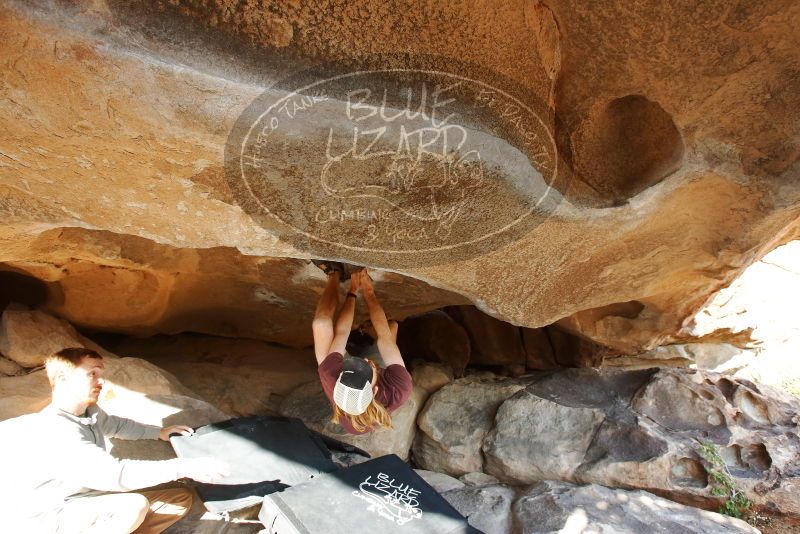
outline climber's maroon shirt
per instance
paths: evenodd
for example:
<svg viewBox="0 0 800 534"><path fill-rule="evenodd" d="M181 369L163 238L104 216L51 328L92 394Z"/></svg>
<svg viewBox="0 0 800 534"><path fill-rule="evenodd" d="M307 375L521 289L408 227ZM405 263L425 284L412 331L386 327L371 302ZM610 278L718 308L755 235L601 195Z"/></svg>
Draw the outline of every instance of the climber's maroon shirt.
<svg viewBox="0 0 800 534"><path fill-rule="evenodd" d="M374 398L390 412L393 412L407 401L413 389L412 378L404 366L399 364L392 364L381 370L377 385L379 390ZM333 406L333 391L341 370L344 356L336 351L327 356L319 366L318 371L323 389ZM359 432L354 429L347 418L342 417L339 424L350 434L362 434L373 430L368 428L365 432Z"/></svg>

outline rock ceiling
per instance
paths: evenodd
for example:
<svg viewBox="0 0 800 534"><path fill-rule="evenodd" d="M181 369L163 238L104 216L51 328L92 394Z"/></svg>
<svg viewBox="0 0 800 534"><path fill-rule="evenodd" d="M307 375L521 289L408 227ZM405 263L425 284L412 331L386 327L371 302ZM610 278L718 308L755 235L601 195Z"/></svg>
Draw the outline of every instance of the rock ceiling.
<svg viewBox="0 0 800 534"><path fill-rule="evenodd" d="M474 303L488 313L518 325L535 327L553 323L628 353L681 338L683 321L759 256L795 236L799 209L800 5L793 1L660 3L540 1L462 3L427 2L157 1L144 3L113 0L54 2L5 0L0 8L0 278L6 297L23 300L40 291L39 305L81 326L142 334L191 330L302 345L309 342L308 322L324 280L307 259L334 258L375 268L377 288L395 318L451 304ZM329 82L327 102L293 116L292 127L272 135L254 197L270 201L268 217L230 176L231 140L253 118L254 104L286 93L288 80L323 63L332 75L372 69L437 72L437 81L470 80L452 91L460 113L449 126L470 137L449 155L429 153L422 169L394 157L387 172L382 161L354 157L318 167L328 131L336 146L347 141L341 98L344 89ZM350 181L391 175L394 182L368 185L394 195L356 200L369 216L378 205L418 226L381 228L381 247L369 245L364 221L308 220L322 193L352 190ZM546 184L549 202L525 212L538 183ZM448 164L449 189L438 189L435 165ZM393 79L387 74L376 78L390 88L414 78ZM321 175L324 189L302 185ZM486 246L460 245L476 235Z"/></svg>

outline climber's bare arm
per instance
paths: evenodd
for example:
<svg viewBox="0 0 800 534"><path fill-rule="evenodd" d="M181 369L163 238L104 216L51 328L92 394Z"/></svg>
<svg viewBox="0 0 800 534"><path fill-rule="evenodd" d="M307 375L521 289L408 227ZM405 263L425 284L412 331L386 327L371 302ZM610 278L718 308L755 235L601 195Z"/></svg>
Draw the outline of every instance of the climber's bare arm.
<svg viewBox="0 0 800 534"><path fill-rule="evenodd" d="M334 336L329 349L328 353L338 352L344 354L348 338L351 332L354 318L357 297L356 296L359 290L359 282L352 277L350 289L343 305L340 311L334 327Z"/></svg>
<svg viewBox="0 0 800 534"><path fill-rule="evenodd" d="M312 324L312 328L315 354L318 365L321 364L328 354L334 338L334 325L333 320L336 309L338 305L339 277L339 272L333 272L328 275L326 287L318 303Z"/></svg>
<svg viewBox="0 0 800 534"><path fill-rule="evenodd" d="M385 313L375 293L373 286L366 269L358 272L364 299L368 308L371 323L376 335L377 346L381 356L386 366L397 364L405 366L401 353L396 343L397 325L396 321L388 321Z"/></svg>

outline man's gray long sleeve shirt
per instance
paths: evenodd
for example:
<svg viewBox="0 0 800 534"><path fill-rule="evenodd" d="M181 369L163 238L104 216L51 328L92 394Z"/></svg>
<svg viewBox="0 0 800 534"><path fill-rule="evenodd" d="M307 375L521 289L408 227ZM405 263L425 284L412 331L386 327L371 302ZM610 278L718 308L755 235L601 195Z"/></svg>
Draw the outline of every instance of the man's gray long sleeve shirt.
<svg viewBox="0 0 800 534"><path fill-rule="evenodd" d="M107 452L107 438L114 437L130 440L143 439L158 439L161 428L110 415L96 405L90 406L82 418L49 405L40 412L5 421L0 428L0 440L12 454L11 458L22 458L0 481L0 500L18 517L36 517L56 511L68 500L95 491L130 491L155 485L177 479L179 475L177 460L153 461L119 460Z"/></svg>

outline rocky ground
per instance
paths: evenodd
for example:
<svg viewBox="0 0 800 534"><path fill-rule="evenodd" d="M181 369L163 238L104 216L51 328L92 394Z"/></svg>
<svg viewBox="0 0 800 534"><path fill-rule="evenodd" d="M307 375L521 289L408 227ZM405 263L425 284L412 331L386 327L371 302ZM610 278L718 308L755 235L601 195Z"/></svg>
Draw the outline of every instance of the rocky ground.
<svg viewBox="0 0 800 534"><path fill-rule="evenodd" d="M800 473L799 400L776 389L719 373L675 368L624 370L573 369L531 372L514 378L471 369L460 379L441 363L416 361L412 369L416 386L411 400L394 417L395 429L351 438L329 422L329 406L320 389L311 352L285 349L262 342L189 335L143 339L94 336L112 352L75 331L68 323L40 312L12 309L5 312L0 323L0 347L19 367L12 376L0 376L0 413L4 419L39 409L47 402L48 388L36 355L62 345L86 345L101 350L107 359L108 383L100 403L108 410L154 424L183 423L198 426L237 415L280 413L302 417L310 427L355 444L375 454L394 453L413 462L427 480L478 527L488 533L553 532L563 528L614 528L621 532L644 532L644 525L656 525L652 531L719 532L757 532L745 522L713 513L727 501L714 493L716 475L723 474L751 500L750 521L766 532L791 531L800 517ZM198 503L187 520L171 532L256 532L259 527L251 512L228 520L206 513ZM117 442L113 453L123 457L158 459L174 455L167 444L159 442ZM702 443L712 444L720 462L703 454Z"/></svg>

